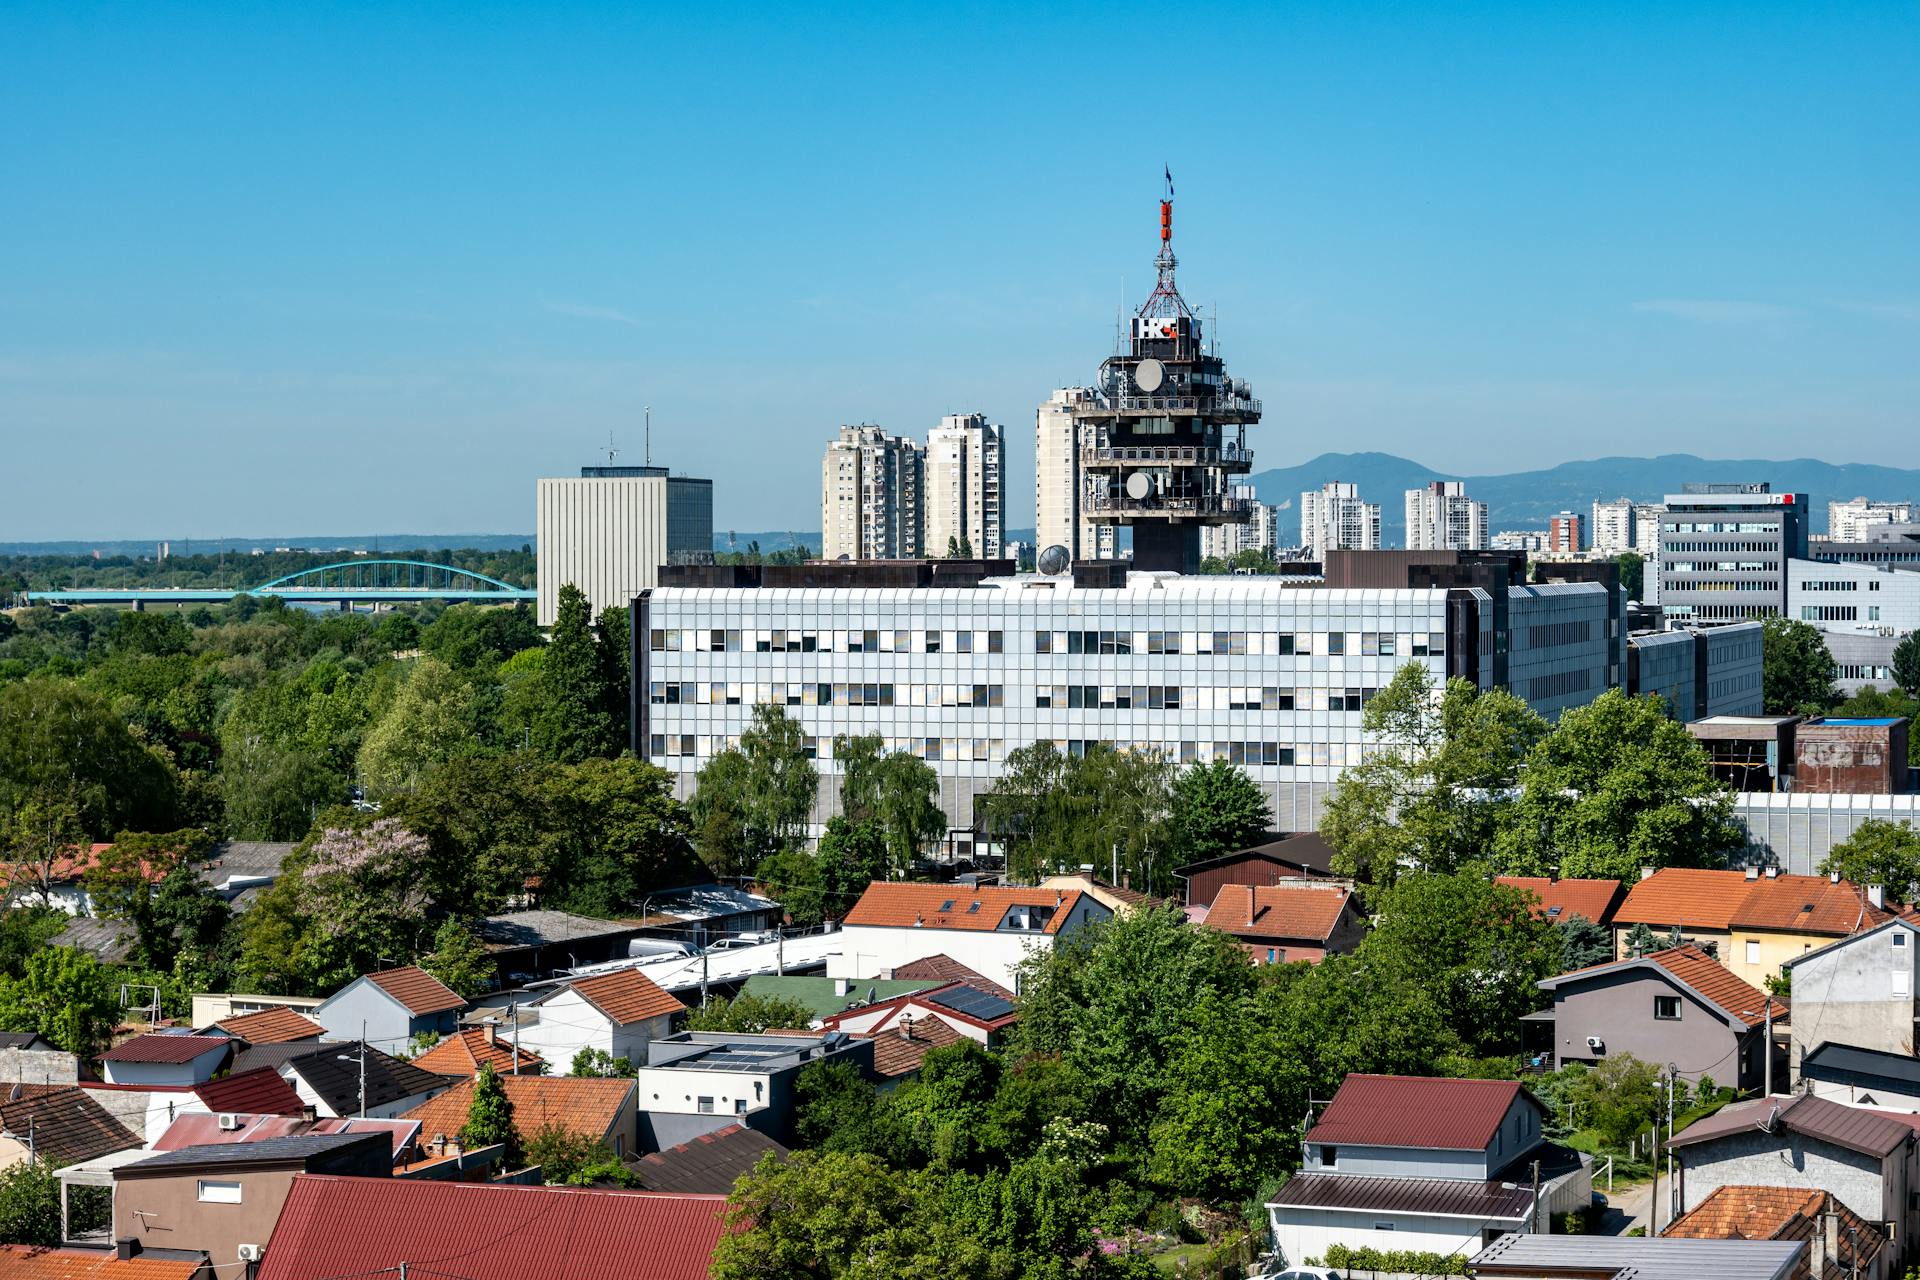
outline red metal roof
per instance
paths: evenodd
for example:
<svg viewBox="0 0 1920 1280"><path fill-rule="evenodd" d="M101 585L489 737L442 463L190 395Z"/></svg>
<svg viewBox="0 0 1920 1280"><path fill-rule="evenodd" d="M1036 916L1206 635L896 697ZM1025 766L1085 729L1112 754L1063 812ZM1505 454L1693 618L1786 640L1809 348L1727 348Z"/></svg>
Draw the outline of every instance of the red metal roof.
<svg viewBox="0 0 1920 1280"><path fill-rule="evenodd" d="M298 1175L270 1238L258 1280L319 1280L397 1270L402 1261L422 1275L456 1273L465 1280L706 1280L714 1247L724 1233L725 1198L717 1196Z"/></svg>
<svg viewBox="0 0 1920 1280"><path fill-rule="evenodd" d="M1486 1181L1417 1177L1380 1177L1331 1174L1300 1173L1290 1178L1269 1202L1279 1206L1318 1209L1334 1208L1390 1214L1395 1213L1440 1214L1492 1221L1524 1220L1533 1198L1529 1188Z"/></svg>
<svg viewBox="0 0 1920 1280"><path fill-rule="evenodd" d="M195 1093L211 1111L253 1114L299 1115L305 1106L295 1089L270 1067L260 1067L196 1086Z"/></svg>
<svg viewBox="0 0 1920 1280"><path fill-rule="evenodd" d="M1560 923L1577 915L1599 925L1610 924L1617 906L1625 891L1622 882L1612 879L1564 879L1541 877L1500 876L1495 878L1500 884L1530 892L1538 900L1533 909L1533 915Z"/></svg>
<svg viewBox="0 0 1920 1280"><path fill-rule="evenodd" d="M1348 1075L1305 1139L1317 1144L1408 1147L1441 1150L1485 1150L1517 1095L1528 1097L1517 1082L1505 1081L1354 1074Z"/></svg>
<svg viewBox="0 0 1920 1280"><path fill-rule="evenodd" d="M214 1050L231 1048L237 1042L226 1036L170 1035L144 1032L100 1055L98 1061L158 1064L178 1064L189 1063Z"/></svg>
<svg viewBox="0 0 1920 1280"><path fill-rule="evenodd" d="M346 1117L320 1117L312 1121L289 1115L237 1115L235 1129L221 1128L219 1114L191 1112L179 1115L153 1144L153 1151L164 1152L199 1146L226 1145L264 1141L272 1138L316 1134L387 1132L396 1158L413 1140L420 1127L416 1121Z"/></svg>
<svg viewBox="0 0 1920 1280"><path fill-rule="evenodd" d="M1788 1134L1800 1134L1880 1158L1914 1137L1912 1125L1877 1111L1850 1106L1804 1093L1789 1100L1762 1098L1731 1104L1691 1125L1670 1139L1667 1145L1678 1148L1754 1131L1781 1133L1779 1140L1782 1145L1790 1141Z"/></svg>

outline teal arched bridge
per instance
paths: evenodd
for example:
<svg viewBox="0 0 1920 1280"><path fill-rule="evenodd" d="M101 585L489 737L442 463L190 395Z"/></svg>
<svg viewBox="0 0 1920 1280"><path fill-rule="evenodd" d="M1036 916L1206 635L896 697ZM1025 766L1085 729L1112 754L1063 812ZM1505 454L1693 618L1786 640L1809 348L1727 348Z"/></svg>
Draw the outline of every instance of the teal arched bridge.
<svg viewBox="0 0 1920 1280"><path fill-rule="evenodd" d="M226 602L235 596L276 597L290 603L332 605L342 609L398 603L432 601L512 604L536 600L536 592L509 584L473 570L415 560L368 557L308 568L250 588L184 588L82 589L27 592L28 603L65 607L89 605L130 605L137 609L149 604L210 604Z"/></svg>

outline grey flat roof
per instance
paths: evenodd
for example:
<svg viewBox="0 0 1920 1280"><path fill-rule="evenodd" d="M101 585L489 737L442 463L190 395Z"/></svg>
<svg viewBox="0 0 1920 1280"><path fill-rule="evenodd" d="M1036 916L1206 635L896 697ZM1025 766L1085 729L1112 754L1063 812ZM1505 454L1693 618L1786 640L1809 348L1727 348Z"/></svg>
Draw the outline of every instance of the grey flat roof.
<svg viewBox="0 0 1920 1280"><path fill-rule="evenodd" d="M227 1143L187 1147L155 1155L122 1168L122 1174L266 1162L304 1161L314 1156L377 1139L383 1146L391 1144L391 1135L385 1132L349 1132L295 1135L264 1139L256 1142Z"/></svg>
<svg viewBox="0 0 1920 1280"><path fill-rule="evenodd" d="M1469 1261L1469 1272L1476 1275L1579 1276L1622 1276L1637 1280L1779 1280L1789 1274L1805 1244L1800 1241L1703 1240L1610 1236L1507 1234Z"/></svg>
<svg viewBox="0 0 1920 1280"><path fill-rule="evenodd" d="M1844 1073L1858 1077L1869 1077L1897 1087L1900 1092L1911 1092L1920 1089L1920 1058L1845 1044L1824 1041L1803 1057L1802 1074L1815 1079L1828 1079L1830 1073Z"/></svg>
<svg viewBox="0 0 1920 1280"><path fill-rule="evenodd" d="M481 922L478 931L483 942L490 950L515 949L576 940L641 932L641 926L631 922L590 918L555 910L538 909L491 916Z"/></svg>

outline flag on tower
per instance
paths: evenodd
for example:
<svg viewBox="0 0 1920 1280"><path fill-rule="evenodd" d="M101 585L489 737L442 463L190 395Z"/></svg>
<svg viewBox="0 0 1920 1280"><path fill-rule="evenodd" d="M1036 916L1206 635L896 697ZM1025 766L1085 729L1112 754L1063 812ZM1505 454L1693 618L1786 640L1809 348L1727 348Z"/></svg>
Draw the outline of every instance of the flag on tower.
<svg viewBox="0 0 1920 1280"><path fill-rule="evenodd" d="M1168 197L1171 198L1174 193L1173 181L1170 172L1170 166L1163 166Z"/></svg>

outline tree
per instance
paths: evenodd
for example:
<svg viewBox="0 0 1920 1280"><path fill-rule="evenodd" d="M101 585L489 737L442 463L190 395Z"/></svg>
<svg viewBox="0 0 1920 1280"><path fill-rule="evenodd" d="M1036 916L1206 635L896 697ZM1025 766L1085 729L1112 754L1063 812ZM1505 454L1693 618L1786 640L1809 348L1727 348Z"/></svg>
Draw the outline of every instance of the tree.
<svg viewBox="0 0 1920 1280"><path fill-rule="evenodd" d="M1615 558L1619 568L1620 587L1628 600L1641 601L1644 597L1645 560L1640 553L1627 550Z"/></svg>
<svg viewBox="0 0 1920 1280"><path fill-rule="evenodd" d="M888 867L887 848L881 833L870 824L855 825L842 817L830 819L819 843L814 859L819 870L823 915L837 919L844 916L872 882L885 878Z"/></svg>
<svg viewBox="0 0 1920 1280"><path fill-rule="evenodd" d="M777 704L756 704L749 727L741 735L739 745L716 754L699 772L691 807L699 853L715 874L742 874L772 853L796 844L815 805L818 779L799 725Z"/></svg>
<svg viewBox="0 0 1920 1280"><path fill-rule="evenodd" d="M226 904L201 881L198 870L211 853L212 840L203 832L190 829L166 834L126 833L100 854L82 879L96 914L134 925L141 963L156 970L170 970L180 949L208 950L217 944L229 913Z"/></svg>
<svg viewBox="0 0 1920 1280"><path fill-rule="evenodd" d="M1819 866L1820 874L1834 874L1857 885L1878 885L1889 889L1894 897L1911 900L1915 886L1920 886L1920 834L1910 822L1869 818L1862 821L1852 834L1835 846Z"/></svg>
<svg viewBox="0 0 1920 1280"><path fill-rule="evenodd" d="M472 928L458 919L448 917L437 929L433 950L419 961L420 967L465 999L493 988L496 978L495 965L480 938Z"/></svg>
<svg viewBox="0 0 1920 1280"><path fill-rule="evenodd" d="M314 756L298 748L254 739L227 747L220 760L218 778L219 793L224 806L226 834L232 839L278 841L297 840L306 834L319 811L339 802L345 793L345 778Z"/></svg>
<svg viewBox="0 0 1920 1280"><path fill-rule="evenodd" d="M622 744L616 743L603 675L602 660L593 631L591 607L584 593L571 582L560 586L557 616L544 662L544 682L549 701L549 713L541 722L543 733L542 749L556 760L573 764L589 757L615 755Z"/></svg>
<svg viewBox="0 0 1920 1280"><path fill-rule="evenodd" d="M813 1010L793 1000L775 996L763 996L744 991L730 1000L719 1000L689 1011L683 1023L684 1029L691 1031L707 1031L757 1034L772 1029L806 1029L815 1017Z"/></svg>
<svg viewBox="0 0 1920 1280"><path fill-rule="evenodd" d="M1404 876L1377 898L1378 924L1358 948L1365 963L1402 984L1423 989L1433 997L1447 1026L1471 1054L1509 1052L1516 1047L1520 1019L1540 1004L1539 982L1558 973L1562 947L1549 921L1533 912L1533 895L1492 880L1482 869L1469 867L1456 874L1418 873Z"/></svg>
<svg viewBox="0 0 1920 1280"><path fill-rule="evenodd" d="M1608 1148L1623 1148L1662 1115L1665 1100L1660 1081L1661 1067L1624 1053L1607 1055L1573 1082L1565 1092L1580 1125L1597 1131Z"/></svg>
<svg viewBox="0 0 1920 1280"><path fill-rule="evenodd" d="M71 806L87 836L104 841L120 830L169 830L177 826L178 780L168 761L139 741L103 699L69 680L39 678L0 684L0 814L15 812L30 802Z"/></svg>
<svg viewBox="0 0 1920 1280"><path fill-rule="evenodd" d="M308 945L313 951L310 971L313 982L340 984L380 967L382 957L410 957L417 951L423 912L429 900L424 878L429 842L391 817L383 817L363 827L327 827L313 844L300 878L300 905L313 935Z"/></svg>
<svg viewBox="0 0 1920 1280"><path fill-rule="evenodd" d="M554 1123L544 1125L527 1139L525 1157L528 1167L540 1167L543 1182L549 1186L637 1185L638 1179L625 1168L607 1143Z"/></svg>
<svg viewBox="0 0 1920 1280"><path fill-rule="evenodd" d="M984 801L989 829L1008 844L1008 868L1016 878L1030 881L1051 872L1074 871L1083 865L1112 866L1137 888L1155 892L1172 879L1165 856L1172 770L1165 757L1153 751L1119 751L1097 744L1074 756L1062 753L1048 740L1010 751L1004 772Z"/></svg>
<svg viewBox="0 0 1920 1280"><path fill-rule="evenodd" d="M1194 1031L1177 1045L1167 1067L1168 1093L1150 1130L1149 1172L1154 1182L1175 1195L1199 1197L1215 1203L1246 1196L1275 1170L1285 1167L1300 1135L1291 1109L1308 1090L1302 1062L1282 1053L1278 1039L1258 1017L1251 996L1226 999L1215 995L1194 1009Z"/></svg>
<svg viewBox="0 0 1920 1280"><path fill-rule="evenodd" d="M467 1117L459 1133L460 1141L469 1148L501 1144L506 1146L505 1169L517 1169L523 1166L520 1138L514 1123L514 1109L494 1066L490 1062L482 1063L476 1076Z"/></svg>
<svg viewBox="0 0 1920 1280"><path fill-rule="evenodd" d="M7 875L6 896L20 902L52 906L56 889L64 881L78 847L88 838L78 806L59 793L45 788L33 790L11 813L0 812L0 844L4 844Z"/></svg>
<svg viewBox="0 0 1920 1280"><path fill-rule="evenodd" d="M36 1032L66 1052L87 1056L104 1046L118 1011L114 981L92 955L70 947L52 946L30 955L19 977L0 973L0 1030Z"/></svg>
<svg viewBox="0 0 1920 1280"><path fill-rule="evenodd" d="M593 759L538 775L530 798L548 835L541 863L543 901L560 909L591 916L613 917L627 910L653 888L687 882L694 870L687 810L673 797L673 776L661 768L624 755L617 759Z"/></svg>
<svg viewBox="0 0 1920 1280"><path fill-rule="evenodd" d="M728 1229L714 1251L710 1272L714 1280L778 1280L801 1275L863 1280L944 1275L985 1275L977 1264L980 1246L963 1240L943 1241L935 1233L919 1181L895 1174L879 1156L800 1150L783 1163L770 1156L737 1183L729 1202Z"/></svg>
<svg viewBox="0 0 1920 1280"><path fill-rule="evenodd" d="M1635 698L1615 688L1583 707L1570 709L1528 756L1521 793L1492 842L1497 869L1504 874L1633 879L1644 866L1723 866L1726 852L1744 840L1732 816L1732 795L1713 775L1702 747L1652 694Z"/></svg>
<svg viewBox="0 0 1920 1280"><path fill-rule="evenodd" d="M1581 915L1574 915L1558 922L1555 927L1561 942L1560 972L1566 972L1611 961L1615 958L1613 936L1609 930Z"/></svg>
<svg viewBox="0 0 1920 1280"><path fill-rule="evenodd" d="M1425 663L1409 662L1364 707L1361 728L1371 743L1366 759L1340 774L1320 830L1335 851L1335 869L1366 884L1390 884L1406 866L1446 873L1485 854L1503 820L1504 798L1517 781L1525 758L1549 730L1545 721L1519 698L1504 690L1483 691L1458 677L1440 687Z"/></svg>
<svg viewBox="0 0 1920 1280"><path fill-rule="evenodd" d="M474 704L473 686L452 668L432 656L418 659L391 705L368 732L359 755L359 771L373 794L389 794L413 788L430 768L473 750L475 737L470 717Z"/></svg>
<svg viewBox="0 0 1920 1280"><path fill-rule="evenodd" d="M795 1139L801 1147L825 1151L884 1153L892 1144L881 1136L878 1093L854 1063L821 1060L811 1063L800 1071L794 1086Z"/></svg>
<svg viewBox="0 0 1920 1280"><path fill-rule="evenodd" d="M1172 786L1170 820L1172 842L1179 857L1186 862L1199 861L1255 844L1266 833L1273 817L1265 795L1246 773L1223 758L1204 764L1195 762L1175 776Z"/></svg>
<svg viewBox="0 0 1920 1280"><path fill-rule="evenodd" d="M61 1185L52 1168L40 1161L22 1161L0 1172L0 1241L36 1247L52 1247L60 1244L62 1236Z"/></svg>
<svg viewBox="0 0 1920 1280"><path fill-rule="evenodd" d="M630 618L627 609L610 606L601 610L597 618L595 645L596 668L603 695L603 704L610 729L609 755L616 755L627 747L630 732L631 644Z"/></svg>
<svg viewBox="0 0 1920 1280"><path fill-rule="evenodd" d="M922 847L946 834L946 817L936 802L938 777L926 763L908 752L886 753L882 737L840 735L834 739L834 755L842 772L841 811L855 825L872 825L883 840L891 866L905 874Z"/></svg>
<svg viewBox="0 0 1920 1280"><path fill-rule="evenodd" d="M570 1076L584 1078L630 1078L634 1073L634 1066L626 1056L615 1057L607 1051L592 1047L585 1047L578 1051L572 1060L569 1071Z"/></svg>
<svg viewBox="0 0 1920 1280"><path fill-rule="evenodd" d="M1834 685L1838 668L1820 630L1805 622L1772 616L1762 621L1764 705L1769 714L1819 713L1839 700Z"/></svg>
<svg viewBox="0 0 1920 1280"><path fill-rule="evenodd" d="M1894 648L1891 660L1891 670L1895 683L1910 697L1920 698L1920 629L1907 633Z"/></svg>

